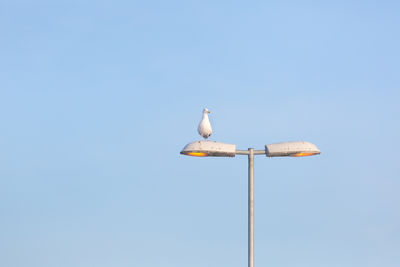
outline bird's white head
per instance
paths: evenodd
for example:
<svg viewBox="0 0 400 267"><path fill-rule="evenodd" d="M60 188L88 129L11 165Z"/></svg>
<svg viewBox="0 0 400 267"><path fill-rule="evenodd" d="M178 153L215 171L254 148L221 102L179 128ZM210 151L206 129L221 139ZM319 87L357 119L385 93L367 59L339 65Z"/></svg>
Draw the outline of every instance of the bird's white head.
<svg viewBox="0 0 400 267"><path fill-rule="evenodd" d="M203 113L209 114L211 112L206 108L204 108L203 111Z"/></svg>

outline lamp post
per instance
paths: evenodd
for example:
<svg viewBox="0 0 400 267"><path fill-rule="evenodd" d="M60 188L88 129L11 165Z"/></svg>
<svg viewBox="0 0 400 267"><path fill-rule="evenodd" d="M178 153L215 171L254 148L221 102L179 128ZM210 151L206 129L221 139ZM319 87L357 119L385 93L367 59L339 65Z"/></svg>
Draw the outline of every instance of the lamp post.
<svg viewBox="0 0 400 267"><path fill-rule="evenodd" d="M185 146L180 153L184 155L203 157L233 157L236 155L248 155L248 267L254 267L254 155L265 155L268 157L299 157L316 155L320 154L320 150L312 143L302 141L292 142L285 142L265 145L265 150L255 150L252 148L248 148L248 150L237 150L236 145L210 141L202 141L204 140L190 143Z"/></svg>

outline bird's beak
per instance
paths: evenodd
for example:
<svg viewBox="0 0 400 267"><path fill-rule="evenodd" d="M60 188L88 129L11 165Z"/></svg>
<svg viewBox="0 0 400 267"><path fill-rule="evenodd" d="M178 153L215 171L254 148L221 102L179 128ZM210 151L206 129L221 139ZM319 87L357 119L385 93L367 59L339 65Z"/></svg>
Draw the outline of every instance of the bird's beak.
<svg viewBox="0 0 400 267"><path fill-rule="evenodd" d="M206 112L209 114L212 112L208 111Z"/></svg>

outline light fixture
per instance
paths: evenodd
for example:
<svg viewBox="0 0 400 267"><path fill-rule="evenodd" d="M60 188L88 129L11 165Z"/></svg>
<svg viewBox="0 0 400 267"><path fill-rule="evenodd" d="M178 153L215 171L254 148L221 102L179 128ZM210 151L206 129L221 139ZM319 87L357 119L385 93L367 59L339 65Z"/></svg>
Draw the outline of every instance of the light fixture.
<svg viewBox="0 0 400 267"><path fill-rule="evenodd" d="M294 157L299 157L315 155L320 154L320 150L313 144L309 142L301 141L296 141L294 142L285 142L265 145L266 156L271 157L287 157L285 156Z"/></svg>
<svg viewBox="0 0 400 267"><path fill-rule="evenodd" d="M219 142L200 140L202 141L198 141L190 143L185 146L180 153L184 155L203 157L211 156L214 157L234 157L236 154L236 145L223 143Z"/></svg>

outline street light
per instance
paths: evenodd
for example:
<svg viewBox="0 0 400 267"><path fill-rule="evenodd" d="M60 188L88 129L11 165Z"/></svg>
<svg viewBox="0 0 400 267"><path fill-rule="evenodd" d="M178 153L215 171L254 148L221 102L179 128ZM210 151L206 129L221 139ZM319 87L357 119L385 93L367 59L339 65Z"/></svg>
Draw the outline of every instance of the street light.
<svg viewBox="0 0 400 267"><path fill-rule="evenodd" d="M235 155L248 155L248 267L254 267L254 155L265 155L268 157L299 157L316 155L320 154L320 150L312 143L302 141L290 142L285 142L265 145L265 150L255 150L252 148L248 148L248 150L237 150L236 145L204 140L188 143L180 153L184 155L203 157L235 157Z"/></svg>

